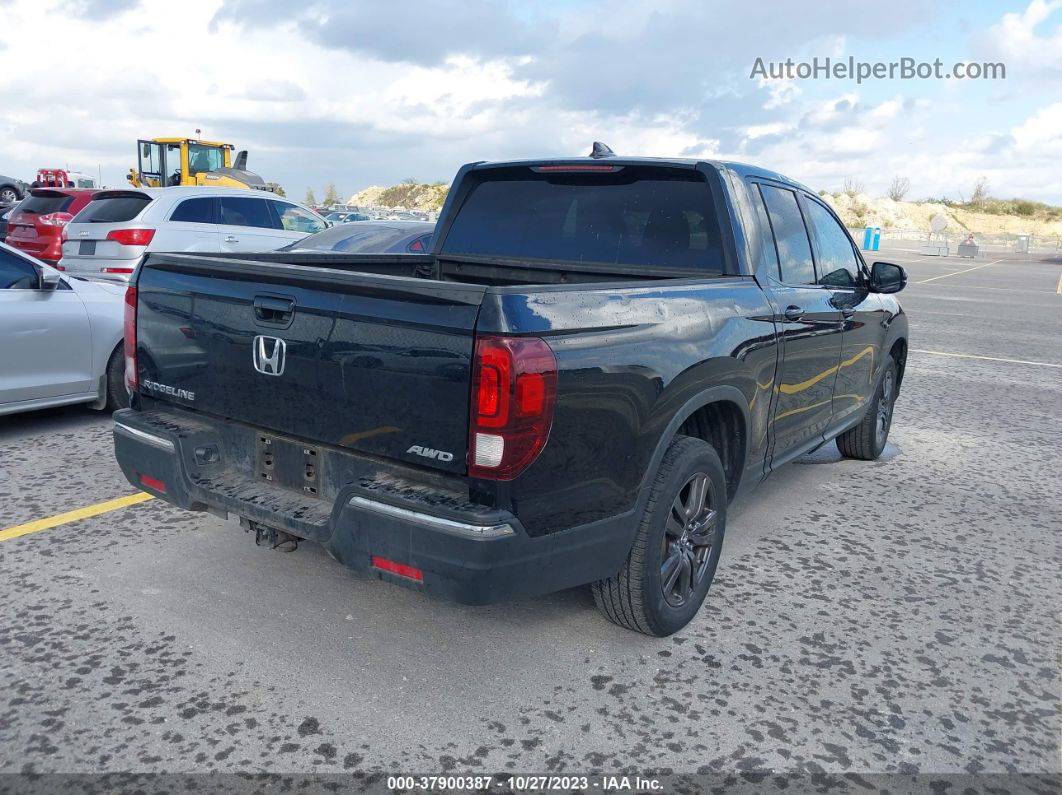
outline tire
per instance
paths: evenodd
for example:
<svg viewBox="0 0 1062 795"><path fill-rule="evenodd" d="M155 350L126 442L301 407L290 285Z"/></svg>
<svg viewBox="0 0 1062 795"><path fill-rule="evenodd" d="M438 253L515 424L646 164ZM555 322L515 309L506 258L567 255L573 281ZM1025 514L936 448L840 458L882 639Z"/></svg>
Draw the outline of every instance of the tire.
<svg viewBox="0 0 1062 795"><path fill-rule="evenodd" d="M20 200L19 192L17 189L10 186L5 186L0 189L0 204L9 204Z"/></svg>
<svg viewBox="0 0 1062 795"><path fill-rule="evenodd" d="M620 572L614 576L592 583L592 590L597 607L611 621L623 627L657 637L665 637L683 628L693 619L707 595L717 567L725 529L727 492L725 474L719 456L711 446L699 439L679 435L670 444L657 471L631 550ZM697 509L698 499L695 484L704 484L704 496ZM665 578L665 574L678 574L673 578Z"/></svg>
<svg viewBox="0 0 1062 795"><path fill-rule="evenodd" d="M898 369L895 361L891 356L872 400L859 424L839 435L836 441L839 450L844 457L865 460L876 460L881 454L887 442L892 420L894 403L897 395Z"/></svg>
<svg viewBox="0 0 1062 795"><path fill-rule="evenodd" d="M106 381L107 395L106 410L111 411L129 407L129 397L125 384L125 366L123 345L119 344L110 356L106 371Z"/></svg>

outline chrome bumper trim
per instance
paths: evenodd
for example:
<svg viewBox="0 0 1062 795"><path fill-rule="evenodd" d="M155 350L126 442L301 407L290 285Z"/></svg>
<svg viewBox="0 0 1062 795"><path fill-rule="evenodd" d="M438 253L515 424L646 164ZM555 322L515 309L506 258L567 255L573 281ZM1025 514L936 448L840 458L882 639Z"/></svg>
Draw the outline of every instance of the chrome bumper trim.
<svg viewBox="0 0 1062 795"><path fill-rule="evenodd" d="M349 502L349 506L362 508L379 514L405 520L436 529L484 538L511 535L515 532L509 523L490 525L478 525L460 522L375 501L359 496L353 496Z"/></svg>
<svg viewBox="0 0 1062 795"><path fill-rule="evenodd" d="M115 422L113 430L117 434L122 434L139 441L141 441L172 453L175 452L175 447L172 441L149 433L144 431Z"/></svg>

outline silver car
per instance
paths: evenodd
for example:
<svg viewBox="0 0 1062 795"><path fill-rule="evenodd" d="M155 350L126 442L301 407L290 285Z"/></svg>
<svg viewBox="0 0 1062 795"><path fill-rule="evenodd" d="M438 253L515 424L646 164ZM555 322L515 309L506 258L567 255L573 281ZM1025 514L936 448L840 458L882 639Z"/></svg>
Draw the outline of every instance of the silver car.
<svg viewBox="0 0 1062 795"><path fill-rule="evenodd" d="M70 273L97 279L126 283L144 252L258 252L275 250L330 226L323 218L308 208L266 192L247 190L204 187L167 187L106 190L97 194L66 227L59 268Z"/></svg>
<svg viewBox="0 0 1062 795"><path fill-rule="evenodd" d="M4 349L0 361L0 415L73 403L90 403L94 409L116 409L128 405L128 394L125 388L123 338L124 288L118 285L93 282L71 277L0 242L0 345Z"/></svg>

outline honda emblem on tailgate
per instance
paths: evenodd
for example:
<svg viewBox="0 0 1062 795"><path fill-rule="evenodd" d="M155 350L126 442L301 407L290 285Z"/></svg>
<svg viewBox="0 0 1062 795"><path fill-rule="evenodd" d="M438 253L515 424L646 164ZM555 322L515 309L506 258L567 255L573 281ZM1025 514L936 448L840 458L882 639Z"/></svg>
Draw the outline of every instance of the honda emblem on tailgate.
<svg viewBox="0 0 1062 795"><path fill-rule="evenodd" d="M280 376L284 372L286 360L286 344L283 339L260 335L254 338L252 354L254 369L260 373L273 376Z"/></svg>

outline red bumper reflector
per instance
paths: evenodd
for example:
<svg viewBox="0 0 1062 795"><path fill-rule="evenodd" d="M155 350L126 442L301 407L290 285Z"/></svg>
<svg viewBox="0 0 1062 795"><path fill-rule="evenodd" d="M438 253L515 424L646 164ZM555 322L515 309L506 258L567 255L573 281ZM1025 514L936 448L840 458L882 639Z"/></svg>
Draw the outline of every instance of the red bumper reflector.
<svg viewBox="0 0 1062 795"><path fill-rule="evenodd" d="M166 493L166 488L164 482L158 479L140 473L139 478L139 482L143 485L154 490L162 493Z"/></svg>
<svg viewBox="0 0 1062 795"><path fill-rule="evenodd" d="M134 269L132 268L110 267L105 268L101 268L101 272L106 273L114 273L131 274Z"/></svg>
<svg viewBox="0 0 1062 795"><path fill-rule="evenodd" d="M377 569L399 575L413 580L419 582L423 582L423 573L420 569L404 564L399 563L377 556L372 556L372 566Z"/></svg>

